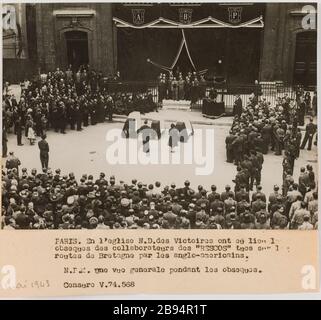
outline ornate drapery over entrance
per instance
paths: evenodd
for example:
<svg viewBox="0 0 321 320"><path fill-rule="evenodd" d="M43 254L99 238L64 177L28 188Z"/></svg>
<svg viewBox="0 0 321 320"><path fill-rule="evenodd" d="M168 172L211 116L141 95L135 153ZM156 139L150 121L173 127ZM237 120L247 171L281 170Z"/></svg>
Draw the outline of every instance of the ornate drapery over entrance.
<svg viewBox="0 0 321 320"><path fill-rule="evenodd" d="M218 74L217 70L234 78L242 77L242 74L248 74L246 82L254 81L258 75L260 56L261 33L264 26L263 18L265 9L265 4L237 4L233 3L225 4L138 4L116 4L113 11L113 21L117 28L118 62L118 67L125 79L132 80L148 80L155 79L160 70L171 71L178 69L183 72L192 71L203 73L208 69L208 74Z"/></svg>
<svg viewBox="0 0 321 320"><path fill-rule="evenodd" d="M156 20L142 25L136 25L122 20L118 18L114 17L113 20L116 24L117 27L124 28L133 28L137 29L152 28L179 28L183 29L188 28L263 28L264 26L263 17L261 16L258 17L246 22L238 24L227 23L214 18L210 16L208 17L192 23L186 24L181 23L166 19L161 17Z"/></svg>
<svg viewBox="0 0 321 320"><path fill-rule="evenodd" d="M120 28L132 28L136 29L153 28L215 28L264 28L263 18L264 4L237 4L233 3L221 4L216 3L200 4L147 4L137 4L123 4L115 5L114 15L113 19L116 26Z"/></svg>

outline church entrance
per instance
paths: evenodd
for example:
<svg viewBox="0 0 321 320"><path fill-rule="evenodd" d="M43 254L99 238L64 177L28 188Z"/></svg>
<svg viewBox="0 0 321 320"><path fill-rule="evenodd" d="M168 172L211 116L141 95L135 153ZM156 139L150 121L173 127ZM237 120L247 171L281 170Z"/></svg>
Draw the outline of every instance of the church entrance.
<svg viewBox="0 0 321 320"><path fill-rule="evenodd" d="M89 63L88 44L88 36L87 32L79 31L67 31L69 32L65 32L66 46L67 52L67 59L68 65L71 65L73 70L77 70L81 65L87 64Z"/></svg>

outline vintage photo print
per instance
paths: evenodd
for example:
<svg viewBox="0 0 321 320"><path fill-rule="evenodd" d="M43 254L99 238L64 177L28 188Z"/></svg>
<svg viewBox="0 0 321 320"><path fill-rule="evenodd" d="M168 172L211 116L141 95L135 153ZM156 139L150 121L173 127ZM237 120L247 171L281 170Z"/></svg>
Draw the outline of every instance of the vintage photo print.
<svg viewBox="0 0 321 320"><path fill-rule="evenodd" d="M314 292L319 289L318 239L318 171L317 2L311 2L147 2L15 2L2 3L2 159L0 237L0 295L8 297L134 293L257 293Z"/></svg>

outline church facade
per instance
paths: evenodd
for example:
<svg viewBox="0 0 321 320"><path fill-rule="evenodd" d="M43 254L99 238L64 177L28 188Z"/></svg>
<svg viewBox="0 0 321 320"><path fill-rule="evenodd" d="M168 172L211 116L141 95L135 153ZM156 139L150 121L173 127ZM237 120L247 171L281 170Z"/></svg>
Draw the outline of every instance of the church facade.
<svg viewBox="0 0 321 320"><path fill-rule="evenodd" d="M86 64L105 75L113 74L119 69L124 80L154 80L156 74L173 66L183 68L186 64L198 71L208 69L208 73L221 73L230 83L251 84L254 80L267 81L281 81L291 84L316 85L316 4L298 3L235 4L128 4L88 3L48 3L26 4L16 10L21 10L23 17L20 28L22 56L17 56L16 50L7 50L3 55L4 78L12 82L21 80L37 70L45 72L70 65L75 68L82 64ZM184 50L178 51L183 40L185 44ZM14 42L18 36L13 36ZM7 47L15 45L8 43Z"/></svg>

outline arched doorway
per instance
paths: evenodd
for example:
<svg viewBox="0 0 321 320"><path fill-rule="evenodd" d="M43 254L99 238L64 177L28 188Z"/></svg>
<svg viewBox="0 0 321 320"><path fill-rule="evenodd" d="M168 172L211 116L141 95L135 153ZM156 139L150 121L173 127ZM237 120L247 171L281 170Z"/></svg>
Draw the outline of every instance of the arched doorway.
<svg viewBox="0 0 321 320"><path fill-rule="evenodd" d="M87 32L81 31L68 31L64 33L65 37L67 58L68 65L72 65L72 68L75 70L79 68L79 66L89 63L88 42L88 36Z"/></svg>
<svg viewBox="0 0 321 320"><path fill-rule="evenodd" d="M298 84L306 86L316 86L317 70L317 32L313 31L305 31L297 34L296 37L296 43L295 58L293 80L294 84Z"/></svg>

